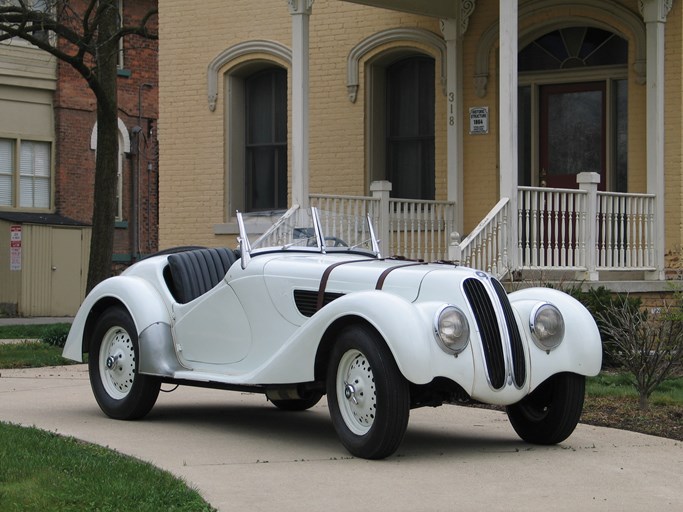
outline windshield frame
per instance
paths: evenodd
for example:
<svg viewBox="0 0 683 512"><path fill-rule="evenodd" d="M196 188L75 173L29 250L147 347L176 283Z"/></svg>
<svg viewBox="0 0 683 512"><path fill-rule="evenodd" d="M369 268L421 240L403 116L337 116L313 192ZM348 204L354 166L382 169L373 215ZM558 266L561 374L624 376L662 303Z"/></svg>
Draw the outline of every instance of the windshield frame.
<svg viewBox="0 0 683 512"><path fill-rule="evenodd" d="M253 241L249 240L248 229L249 225L246 218L252 215L259 217L266 214L245 214L239 211L236 212L239 231L238 239L242 269L246 267L253 256L260 254L278 252L300 252L325 254L330 253L354 253L376 258L381 258L379 244L370 215L365 217L367 238L354 245L348 245L335 236L326 236L324 232L319 209L315 206L303 210L298 205L294 205L273 222L274 223ZM288 238L290 242L269 243L268 239L276 234L281 227L286 229L291 227L294 236ZM287 222L291 219L306 217L306 213L310 214L310 226L301 227L288 226ZM327 245L329 241L334 241L334 246ZM276 212L268 212L272 215Z"/></svg>

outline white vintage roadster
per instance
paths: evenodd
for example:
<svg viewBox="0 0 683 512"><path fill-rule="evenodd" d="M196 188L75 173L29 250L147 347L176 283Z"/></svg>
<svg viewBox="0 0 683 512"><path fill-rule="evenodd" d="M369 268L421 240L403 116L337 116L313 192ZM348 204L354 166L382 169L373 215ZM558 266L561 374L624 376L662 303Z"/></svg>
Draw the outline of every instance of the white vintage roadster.
<svg viewBox="0 0 683 512"><path fill-rule="evenodd" d="M326 394L332 421L343 445L355 456L373 459L390 456L402 442L411 408L472 401L505 406L512 426L521 438L531 443L552 444L566 440L579 421L584 399L585 376L598 374L601 366L601 342L594 319L578 301L557 290L532 287L507 294L500 282L487 273L445 262L428 263L381 257L370 221L345 220L311 209L306 211L293 207L264 232L265 215L249 217L238 214L240 232L239 249L203 248L160 254L134 264L121 275L102 282L86 297L74 320L63 355L80 362L87 352L91 385L98 404L108 416L118 419L143 418L155 404L162 383L197 386L263 393L276 406L288 411L310 409ZM263 235L251 242L248 232L258 228Z"/></svg>

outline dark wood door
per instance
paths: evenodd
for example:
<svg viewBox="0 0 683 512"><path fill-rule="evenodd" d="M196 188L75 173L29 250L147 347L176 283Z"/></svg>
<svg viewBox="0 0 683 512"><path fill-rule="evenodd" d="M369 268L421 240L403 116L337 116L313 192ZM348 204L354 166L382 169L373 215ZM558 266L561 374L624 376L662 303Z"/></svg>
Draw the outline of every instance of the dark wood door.
<svg viewBox="0 0 683 512"><path fill-rule="evenodd" d="M605 190L606 180L606 160L605 156L606 122L605 82L587 82L572 84L548 85L540 87L540 138L539 185L554 188L577 188L576 175L581 172L595 172L601 175L599 190Z"/></svg>

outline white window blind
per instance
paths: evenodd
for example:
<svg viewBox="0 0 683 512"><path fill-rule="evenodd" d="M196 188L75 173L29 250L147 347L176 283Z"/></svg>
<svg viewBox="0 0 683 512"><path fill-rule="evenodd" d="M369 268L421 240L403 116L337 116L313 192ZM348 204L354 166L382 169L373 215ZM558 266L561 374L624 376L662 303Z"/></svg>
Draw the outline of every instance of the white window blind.
<svg viewBox="0 0 683 512"><path fill-rule="evenodd" d="M0 206L12 206L12 176L14 165L14 146L13 141L6 139L0 139Z"/></svg>
<svg viewBox="0 0 683 512"><path fill-rule="evenodd" d="M22 141L20 159L20 207L48 208L50 204L50 144L46 142L42 142Z"/></svg>

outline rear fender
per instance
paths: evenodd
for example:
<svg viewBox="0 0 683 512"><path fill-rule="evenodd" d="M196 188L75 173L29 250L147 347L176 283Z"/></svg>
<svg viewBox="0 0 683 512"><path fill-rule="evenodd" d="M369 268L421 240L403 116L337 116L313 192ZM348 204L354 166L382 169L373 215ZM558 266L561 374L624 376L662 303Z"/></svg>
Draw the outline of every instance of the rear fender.
<svg viewBox="0 0 683 512"><path fill-rule="evenodd" d="M170 331L171 317L166 304L154 286L146 280L133 276L116 276L103 281L95 287L85 299L75 317L68 335L63 352L65 358L82 362L84 353L88 352L89 335L102 312L112 305L120 305L127 309L135 325L139 340L141 356L141 373L148 373L144 371L148 352L154 354L159 352L162 346L164 353L174 352ZM159 335L167 330L167 335ZM148 345L161 345L153 347Z"/></svg>

